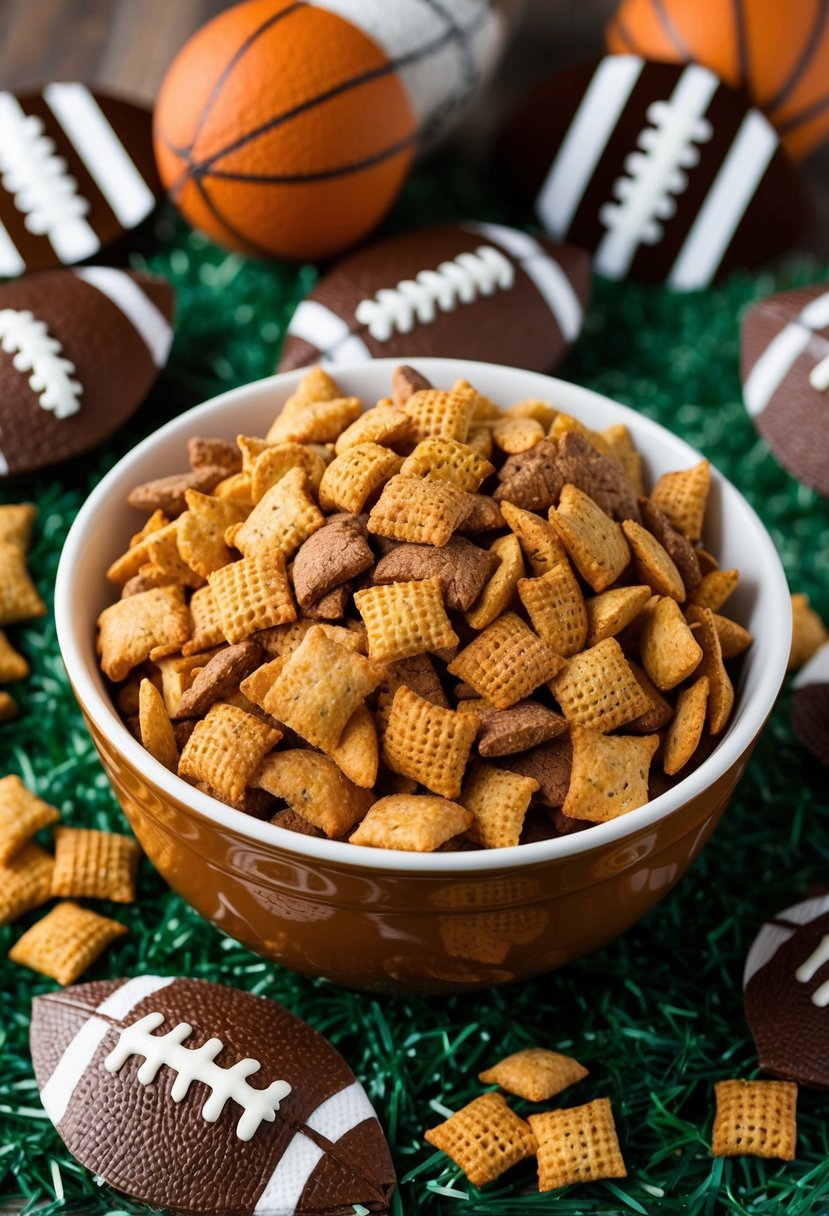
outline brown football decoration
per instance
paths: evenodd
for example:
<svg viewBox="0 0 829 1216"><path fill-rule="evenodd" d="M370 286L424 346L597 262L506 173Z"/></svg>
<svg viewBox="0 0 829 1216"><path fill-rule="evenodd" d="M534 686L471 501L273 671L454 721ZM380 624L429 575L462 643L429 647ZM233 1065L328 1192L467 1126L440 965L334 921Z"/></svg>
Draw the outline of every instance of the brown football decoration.
<svg viewBox="0 0 829 1216"><path fill-rule="evenodd" d="M790 711L792 727L800 741L820 763L829 766L829 643L825 643L800 670L793 681L793 691Z"/></svg>

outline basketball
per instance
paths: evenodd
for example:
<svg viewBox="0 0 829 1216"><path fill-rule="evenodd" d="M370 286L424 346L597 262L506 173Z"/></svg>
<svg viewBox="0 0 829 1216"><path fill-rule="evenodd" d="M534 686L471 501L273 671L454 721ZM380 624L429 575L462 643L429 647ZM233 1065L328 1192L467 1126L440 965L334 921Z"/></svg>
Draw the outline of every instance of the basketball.
<svg viewBox="0 0 829 1216"><path fill-rule="evenodd" d="M789 155L801 161L829 136L829 5L823 0L796 0L796 4L775 0L623 0L606 30L607 47L614 53L634 53L648 58L680 62L697 62L709 68L730 85L744 88L775 126Z"/></svg>

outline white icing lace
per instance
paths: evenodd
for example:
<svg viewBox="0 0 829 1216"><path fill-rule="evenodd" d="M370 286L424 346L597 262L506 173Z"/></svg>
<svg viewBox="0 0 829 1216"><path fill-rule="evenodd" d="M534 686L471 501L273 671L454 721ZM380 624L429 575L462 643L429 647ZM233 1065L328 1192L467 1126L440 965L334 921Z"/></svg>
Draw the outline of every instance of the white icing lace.
<svg viewBox="0 0 829 1216"><path fill-rule="evenodd" d="M355 311L356 320L367 327L370 335L377 341L387 341L394 332L409 333L417 322L428 324L435 320L439 312L450 312L460 304L470 304L480 296L488 296L499 290L508 290L513 286L515 274L513 264L502 252L491 246L481 246L474 252L462 252L455 259L441 263L436 269L424 269L413 279L400 281L394 288L379 290L374 297L362 300Z"/></svg>
<svg viewBox="0 0 829 1216"><path fill-rule="evenodd" d="M81 383L72 378L76 366L63 356L61 343L49 333L45 322L36 318L31 311L1 309L0 314L0 350L14 355L12 362L18 372L30 373L28 384L37 395L42 408L53 412L57 419L69 418L80 410Z"/></svg>
<svg viewBox="0 0 829 1216"><path fill-rule="evenodd" d="M210 1038L200 1048L186 1048L182 1044L194 1031L188 1023L179 1023L164 1036L151 1033L164 1023L164 1014L151 1012L122 1031L117 1045L104 1061L107 1071L117 1073L131 1055L144 1056L144 1061L137 1073L138 1082L145 1085L153 1082L161 1067L166 1065L177 1074L170 1095L176 1103L183 1100L194 1080L205 1084L211 1092L200 1113L207 1122L216 1122L229 1099L235 1101L243 1110L235 1131L240 1140L249 1141L263 1122L273 1122L281 1101L291 1093L291 1086L284 1080L275 1081L264 1090L248 1085L247 1078L260 1070L261 1063L246 1057L227 1069L215 1064L215 1058L223 1049L222 1040Z"/></svg>
<svg viewBox="0 0 829 1216"><path fill-rule="evenodd" d="M823 392L829 391L829 355L827 355L812 369L809 379L812 387L818 391Z"/></svg>
<svg viewBox="0 0 829 1216"><path fill-rule="evenodd" d="M43 122L35 115L23 113L14 97L0 94L0 178L5 189L14 196L15 205L25 216L25 227L35 235L49 235L66 223L83 218L89 212L89 202L77 193L77 182L67 171L67 162L56 154L55 144L44 132Z"/></svg>

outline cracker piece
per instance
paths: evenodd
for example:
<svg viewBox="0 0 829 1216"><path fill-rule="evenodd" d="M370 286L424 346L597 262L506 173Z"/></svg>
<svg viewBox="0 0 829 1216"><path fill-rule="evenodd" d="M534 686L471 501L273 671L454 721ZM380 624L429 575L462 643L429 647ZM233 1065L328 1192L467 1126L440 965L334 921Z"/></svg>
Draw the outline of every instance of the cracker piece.
<svg viewBox="0 0 829 1216"><path fill-rule="evenodd" d="M7 924L48 901L51 895L51 881L54 859L35 842L31 841L22 846L10 860L0 865L0 926Z"/></svg>
<svg viewBox="0 0 829 1216"><path fill-rule="evenodd" d="M436 576L418 581L396 582L369 588L355 593L354 602L366 626L369 658L380 661L393 661L429 651L436 651L458 644L458 636L453 629L444 607L440 578Z"/></svg>
<svg viewBox="0 0 829 1216"><path fill-rule="evenodd" d="M470 427L466 441L466 446L480 457L490 462L494 449L491 426L485 423L472 423Z"/></svg>
<svg viewBox="0 0 829 1216"><path fill-rule="evenodd" d="M509 417L534 419L540 423L546 433L552 425L558 412L549 402L533 398L526 398L512 404L505 411Z"/></svg>
<svg viewBox="0 0 829 1216"><path fill-rule="evenodd" d="M494 466L486 459L471 450L466 443L440 436L430 436L420 441L403 463L400 472L405 476L424 477L450 484L463 491L476 492L487 476L494 472Z"/></svg>
<svg viewBox="0 0 829 1216"><path fill-rule="evenodd" d="M518 582L524 575L524 564L518 539L514 534L496 539L489 547L489 552L499 558L499 564L487 582L473 606L466 613L466 621L473 629L483 630L493 622L508 608L517 590Z"/></svg>
<svg viewBox="0 0 829 1216"><path fill-rule="evenodd" d="M90 967L113 941L129 932L127 927L118 922L81 907L73 902L67 901L59 904L22 935L9 952L8 957L15 962L53 979L63 986L71 985Z"/></svg>
<svg viewBox="0 0 829 1216"><path fill-rule="evenodd" d="M162 694L149 679L142 679L139 691L139 722L140 738L143 745L152 756L171 771L178 772L179 752L173 727L167 712Z"/></svg>
<svg viewBox="0 0 829 1216"><path fill-rule="evenodd" d="M537 687L552 680L564 665L564 661L514 613L508 611L489 626L447 666L450 673L465 681L498 709L506 709L530 694Z"/></svg>
<svg viewBox="0 0 829 1216"><path fill-rule="evenodd" d="M588 1076L588 1070L576 1060L566 1055L540 1047L531 1047L519 1051L506 1057L490 1068L478 1074L478 1078L481 1082L498 1085L509 1092L533 1102L546 1101Z"/></svg>
<svg viewBox="0 0 829 1216"><path fill-rule="evenodd" d="M291 809L287 808L274 814L270 821L275 826L304 835L320 838L325 838L325 833Z"/></svg>
<svg viewBox="0 0 829 1216"><path fill-rule="evenodd" d="M603 735L597 731L578 726L572 728L573 760L569 789L561 809L565 816L597 823L606 822L646 804L648 800L648 779L651 760L660 742L658 734L640 737Z"/></svg>
<svg viewBox="0 0 829 1216"><path fill-rule="evenodd" d="M251 498L255 504L260 501L271 487L275 485L293 468L299 468L305 471L308 484L314 494L318 493L321 481L328 463L316 449L307 444L291 443L268 445L256 458L250 471Z"/></svg>
<svg viewBox="0 0 829 1216"><path fill-rule="evenodd" d="M674 717L666 733L662 760L664 772L669 775L674 775L686 765L696 750L702 737L706 718L709 690L709 682L707 676L701 676L690 686L681 690L678 697Z"/></svg>
<svg viewBox="0 0 829 1216"><path fill-rule="evenodd" d="M492 428L493 443L502 451L508 454L525 453L545 438L546 429L539 420L529 417L506 416L495 422Z"/></svg>
<svg viewBox="0 0 829 1216"><path fill-rule="evenodd" d="M251 638L244 641L222 649L212 656L198 672L193 681L183 694L178 705L177 717L202 717L214 702L224 700L238 690L242 681L264 661L263 648Z"/></svg>
<svg viewBox="0 0 829 1216"><path fill-rule="evenodd" d="M339 743L328 753L349 781L362 788L372 789L376 783L379 763L379 747L377 731L371 711L364 705L359 705L343 730Z"/></svg>
<svg viewBox="0 0 829 1216"><path fill-rule="evenodd" d="M643 463L642 458L633 441L627 426L623 424L617 423L604 428L601 434L608 446L609 456L620 464L637 494L644 495L644 486Z"/></svg>
<svg viewBox="0 0 829 1216"><path fill-rule="evenodd" d="M396 690L382 740L382 758L387 767L426 786L429 790L446 798L456 799L461 791L463 776L477 730L477 722L474 716L461 714L441 707L423 698L403 684Z"/></svg>
<svg viewBox="0 0 829 1216"><path fill-rule="evenodd" d="M287 654L294 652L289 650L285 656L278 655L274 658L258 667L240 683L240 693L248 699L254 705L261 708L265 698L284 667Z"/></svg>
<svg viewBox="0 0 829 1216"><path fill-rule="evenodd" d="M25 552L30 546L32 530L37 513L37 508L32 503L0 504L0 544L13 544Z"/></svg>
<svg viewBox="0 0 829 1216"><path fill-rule="evenodd" d="M160 690L162 694L166 711L171 720L180 716L179 709L181 699L186 690L190 687L198 671L206 665L219 648L213 650L187 656L173 656L161 660L155 665L160 679Z"/></svg>
<svg viewBox="0 0 829 1216"><path fill-rule="evenodd" d="M29 791L16 773L0 778L0 864L6 864L35 833L59 820L59 811Z"/></svg>
<svg viewBox="0 0 829 1216"><path fill-rule="evenodd" d="M375 584L412 580L425 580L434 576L438 578L446 607L451 610L465 612L469 610L478 598L487 580L499 565L497 554L483 549L460 536L454 536L441 548L425 545L400 545L393 548L378 561L373 574Z"/></svg>
<svg viewBox="0 0 829 1216"><path fill-rule="evenodd" d="M467 829L472 819L471 813L461 806L442 797L399 793L386 796L375 802L355 831L349 838L350 843L371 847L420 852L432 852L447 841Z"/></svg>
<svg viewBox="0 0 829 1216"><path fill-rule="evenodd" d="M129 548L110 565L106 572L106 578L114 584L124 586L150 561L150 551L149 546L151 538L170 536L175 539L177 531L176 521L170 522L162 511L157 510L150 518L144 528L132 537ZM159 526L154 526L153 521L163 521Z"/></svg>
<svg viewBox="0 0 829 1216"><path fill-rule="evenodd" d="M239 561L230 563L211 574L209 578L220 627L228 643L241 642L255 632L295 620L297 614L287 577L284 554L278 550L257 552Z"/></svg>
<svg viewBox="0 0 829 1216"><path fill-rule="evenodd" d="M712 736L716 736L722 732L727 724L734 706L735 695L733 685L724 665L721 647L712 612L708 609L704 609L701 614L700 642L702 649L702 660L699 666L699 675L707 676L709 685L708 694L708 728Z"/></svg>
<svg viewBox="0 0 829 1216"><path fill-rule="evenodd" d="M425 653L395 662L387 664L382 681L377 690L377 729L382 734L385 730L395 693L399 687L404 686L411 688L422 698L444 708L451 708L431 660Z"/></svg>
<svg viewBox="0 0 829 1216"><path fill-rule="evenodd" d="M115 683L125 678L131 669L150 658L157 651L173 652L180 649L190 638L190 613L185 600L184 588L180 585L160 587L120 600L104 609L98 618L97 652L101 657L101 666L106 676Z"/></svg>
<svg viewBox="0 0 829 1216"><path fill-rule="evenodd" d="M520 702L506 710L494 710L483 702L484 708L478 711L481 715L481 724L478 731L477 746L480 755L489 758L515 754L526 751L560 735L567 731L567 724L563 716L536 702L528 700ZM468 706L470 711L475 711L475 702L461 702L458 707L459 711Z"/></svg>
<svg viewBox="0 0 829 1216"><path fill-rule="evenodd" d="M134 903L137 868L141 854L138 844L133 838L124 835L82 828L56 827L54 832L55 854L51 894L60 897L106 899L123 903Z"/></svg>
<svg viewBox="0 0 829 1216"><path fill-rule="evenodd" d="M808 594L791 594L792 622L792 637L788 670L795 670L804 665L829 638L829 633L819 615L810 605Z"/></svg>
<svg viewBox="0 0 829 1216"><path fill-rule="evenodd" d="M281 413L290 415L299 411L312 403L334 400L341 395L340 389L335 380L319 366L315 365L311 367L299 383L293 394L288 397L283 405Z"/></svg>
<svg viewBox="0 0 829 1216"><path fill-rule="evenodd" d="M242 471L242 457L237 443L220 438L210 438L194 436L187 440L188 461L192 469L209 468L221 470L224 478Z"/></svg>
<svg viewBox="0 0 829 1216"><path fill-rule="evenodd" d="M561 807L568 791L572 766L573 751L569 733L519 755L502 756L499 760L500 765L514 772L534 778L540 784L535 800L551 808Z"/></svg>
<svg viewBox="0 0 829 1216"><path fill-rule="evenodd" d="M151 535L165 527L169 526L170 521L161 509L156 509L147 519L145 523L139 531L131 536L129 543L129 548L134 548L139 545Z"/></svg>
<svg viewBox="0 0 829 1216"><path fill-rule="evenodd" d="M178 520L177 540L178 550L184 562L199 575L206 578L210 573L231 561L234 556L223 539L227 530L241 523L245 517L245 510L230 499L223 499L193 491L187 491L185 497L188 508Z"/></svg>
<svg viewBox="0 0 829 1216"><path fill-rule="evenodd" d="M326 469L320 485L319 497L321 506L327 511L339 510L360 514L368 499L394 475L400 471L403 459L388 448L375 443L365 442L350 447L336 457Z"/></svg>
<svg viewBox="0 0 829 1216"><path fill-rule="evenodd" d="M414 423L408 414L397 406L383 406L379 405L360 415L336 440L335 452L338 457L351 447L366 443L378 444L387 447L395 447L408 442L414 432Z"/></svg>
<svg viewBox="0 0 829 1216"><path fill-rule="evenodd" d="M733 1079L715 1083L716 1112L712 1140L712 1154L719 1157L747 1155L787 1161L794 1160L796 1155L797 1129L796 1119L797 1085L793 1082L764 1080L748 1081Z"/></svg>
<svg viewBox="0 0 829 1216"><path fill-rule="evenodd" d="M163 585L179 584L194 589L204 585L204 577L191 568L182 555L179 546L179 533L182 522L186 522L188 513L185 512L167 528L162 529L148 537L146 542L148 559L139 569L139 575L156 577L164 580Z"/></svg>
<svg viewBox="0 0 829 1216"><path fill-rule="evenodd" d="M618 522L640 519L636 492L619 463L606 455L600 454L592 443L582 434L574 430L568 430L559 440L557 454L557 464L562 483L574 485L593 500L605 513Z"/></svg>
<svg viewBox="0 0 829 1216"><path fill-rule="evenodd" d="M617 640L608 638L568 660L562 671L552 680L550 687L564 714L568 723L601 732L612 731L644 713L649 707L650 703L637 682Z"/></svg>
<svg viewBox="0 0 829 1216"><path fill-rule="evenodd" d="M8 683L24 679L30 673L30 668L26 659L16 651L9 641L5 633L0 629L0 683Z"/></svg>
<svg viewBox="0 0 829 1216"><path fill-rule="evenodd" d="M392 399L395 406L399 407L404 405L414 393L432 388L432 384L420 372L408 365L398 365L392 375Z"/></svg>
<svg viewBox="0 0 829 1216"><path fill-rule="evenodd" d="M642 663L649 677L660 691L670 691L696 671L702 658L702 651L675 600L668 597L663 597L644 611L640 648Z"/></svg>
<svg viewBox="0 0 829 1216"><path fill-rule="evenodd" d="M529 1116L529 1124L537 1142L539 1192L547 1192L574 1183L626 1177L627 1171L620 1149L611 1104L609 1098L600 1098L577 1107L548 1111Z"/></svg>
<svg viewBox="0 0 829 1216"><path fill-rule="evenodd" d="M594 592L601 592L617 580L630 561L630 550L620 525L614 521L588 496L574 486L566 484L562 490L558 507L550 509L549 520L579 572Z"/></svg>
<svg viewBox="0 0 829 1216"><path fill-rule="evenodd" d="M517 537L535 575L541 576L567 560L567 554L556 532L545 519L510 502L504 501L501 505L502 514L508 526Z"/></svg>
<svg viewBox="0 0 829 1216"><path fill-rule="evenodd" d="M594 431L572 415L558 411L547 436L552 440L558 443L566 434L574 432L586 439L599 454L605 457L612 458L612 453L609 443L600 432Z"/></svg>
<svg viewBox="0 0 829 1216"><path fill-rule="evenodd" d="M188 489L210 494L227 474L221 467L211 466L202 466L189 471L156 479L133 488L128 494L127 503L136 509L148 512L162 511L170 520L179 515L187 508L185 494Z"/></svg>
<svg viewBox="0 0 829 1216"><path fill-rule="evenodd" d="M288 442L319 443L334 442L346 428L358 418L362 411L362 403L357 397L338 397L324 401L318 400L295 409L283 409L271 426L266 436L268 442L274 444Z"/></svg>
<svg viewBox="0 0 829 1216"><path fill-rule="evenodd" d="M751 633L737 622L716 612L712 612L712 619L720 641L723 660L729 660L740 656L753 644L753 638ZM686 611L686 617L690 623L701 623L705 610L695 605L689 605Z"/></svg>
<svg viewBox="0 0 829 1216"><path fill-rule="evenodd" d="M558 498L564 484L558 467L556 446L546 440L542 440L526 451L509 456L498 473L499 485L493 496L498 503L508 501L519 507L533 511L546 511Z"/></svg>
<svg viewBox="0 0 829 1216"><path fill-rule="evenodd" d="M465 379L461 378L455 381L452 387L452 391L470 400L471 404L471 418L477 422L488 421L500 418L502 414L501 408L491 400L480 393Z"/></svg>
<svg viewBox="0 0 829 1216"><path fill-rule="evenodd" d="M480 1096L453 1114L447 1121L423 1133L427 1143L447 1154L463 1171L474 1185L480 1187L494 1181L513 1166L536 1153L536 1140L528 1124L511 1110L502 1095L493 1092Z"/></svg>
<svg viewBox="0 0 829 1216"><path fill-rule="evenodd" d="M274 657L288 655L298 648L306 633L315 626L315 622L304 618L295 622L263 631L253 636L253 640L263 647L266 653ZM317 625L328 637L349 649L362 654L366 652L365 634L362 628L352 628L352 622L348 621L344 627L323 622Z"/></svg>
<svg viewBox="0 0 829 1216"><path fill-rule="evenodd" d="M632 586L610 589L586 600L587 621L588 625L586 643L589 648L609 637L614 637L624 629L638 616L650 599L652 594L650 587L645 585Z"/></svg>
<svg viewBox="0 0 829 1216"><path fill-rule="evenodd" d="M519 843L524 821L532 796L539 788L537 780L477 760L473 762L464 783L459 801L475 816L469 829L472 839L487 848L511 847Z"/></svg>
<svg viewBox="0 0 829 1216"><path fill-rule="evenodd" d="M700 567L700 571L702 576L720 568L719 561L708 550L698 546L694 550Z"/></svg>
<svg viewBox="0 0 829 1216"><path fill-rule="evenodd" d="M671 524L693 544L701 539L705 513L711 480L710 463L704 459L688 470L669 472L660 477L650 494L651 501L667 516Z"/></svg>
<svg viewBox="0 0 829 1216"><path fill-rule="evenodd" d="M25 551L19 544L8 542L0 542L0 626L41 617L46 614L46 606L39 594L27 570Z"/></svg>
<svg viewBox="0 0 829 1216"><path fill-rule="evenodd" d="M210 709L206 717L197 724L181 755L178 772L180 776L206 782L225 797L234 800L241 799L247 786L253 784L253 779L265 756L280 740L282 733L242 710L222 702L216 702Z"/></svg>
<svg viewBox="0 0 829 1216"><path fill-rule="evenodd" d="M564 561L539 577L519 579L518 594L527 611L535 631L559 656L568 657L578 653L584 646L587 635L588 623L584 597L569 562Z"/></svg>
<svg viewBox="0 0 829 1216"><path fill-rule="evenodd" d="M723 570L717 569L704 574L696 590L689 596L689 602L698 607L718 611L737 587L739 580L739 573L738 569Z"/></svg>
<svg viewBox="0 0 829 1216"><path fill-rule="evenodd" d="M159 587L175 585L176 579L163 571L153 569L149 562L142 567L143 572L128 579L121 589L120 598L124 599Z"/></svg>
<svg viewBox="0 0 829 1216"><path fill-rule="evenodd" d="M645 712L626 724L626 731L641 734L651 734L656 732L672 720L675 711L672 706L661 694L642 667L632 660L628 659L629 666L641 688L649 700L649 707Z"/></svg>
<svg viewBox="0 0 829 1216"><path fill-rule="evenodd" d="M374 801L373 794L349 781L334 761L327 757L304 748L277 752L265 758L255 777L255 784L288 803L289 807L331 838L339 838L351 830L365 815Z"/></svg>
<svg viewBox="0 0 829 1216"><path fill-rule="evenodd" d="M242 457L242 467L241 472L251 475L257 460L263 452L276 445L270 444L263 437L238 434L236 438L236 442Z"/></svg>
<svg viewBox="0 0 829 1216"><path fill-rule="evenodd" d="M286 559L314 532L323 526L325 518L308 493L307 475L304 469L292 468L264 494L244 522L226 534L225 540L241 551L246 558L264 552L269 554L282 553Z"/></svg>
<svg viewBox="0 0 829 1216"><path fill-rule="evenodd" d="M663 547L676 566L687 593L693 592L700 583L702 576L697 551L683 535L673 527L667 517L650 499L641 496L637 499L642 523Z"/></svg>
<svg viewBox="0 0 829 1216"><path fill-rule="evenodd" d="M386 484L377 503L369 513L368 532L394 540L428 544L440 547L447 543L455 530L463 521L469 511L469 498L467 494L448 484L428 479L417 479L395 474Z"/></svg>
<svg viewBox="0 0 829 1216"><path fill-rule="evenodd" d="M351 583L346 582L331 590L314 603L306 606L304 610L308 619L313 622L334 622L342 620L345 615L351 593Z"/></svg>
<svg viewBox="0 0 829 1216"><path fill-rule="evenodd" d="M225 642L215 598L212 587L208 585L196 590L191 597L189 604L190 620L190 640L183 645L181 653L185 656L199 654Z"/></svg>
<svg viewBox="0 0 829 1216"><path fill-rule="evenodd" d="M216 497L233 501L247 512L251 511L253 506L251 479L250 474L244 472L236 474L224 479L214 488L213 493Z"/></svg>
<svg viewBox="0 0 829 1216"><path fill-rule="evenodd" d="M634 567L641 582L647 584L655 594L671 597L679 603L686 599L686 589L679 571L670 556L660 543L649 531L633 520L624 520L622 528L633 556Z"/></svg>
<svg viewBox="0 0 829 1216"><path fill-rule="evenodd" d="M499 506L492 497L478 493L467 496L469 510L459 527L460 531L467 533L476 533L496 530L504 526L504 518Z"/></svg>
<svg viewBox="0 0 829 1216"><path fill-rule="evenodd" d="M409 397L403 407L413 422L412 438L416 443L430 436L438 436L465 442L476 403L477 394L472 389L456 387L449 392L432 389L419 390Z"/></svg>

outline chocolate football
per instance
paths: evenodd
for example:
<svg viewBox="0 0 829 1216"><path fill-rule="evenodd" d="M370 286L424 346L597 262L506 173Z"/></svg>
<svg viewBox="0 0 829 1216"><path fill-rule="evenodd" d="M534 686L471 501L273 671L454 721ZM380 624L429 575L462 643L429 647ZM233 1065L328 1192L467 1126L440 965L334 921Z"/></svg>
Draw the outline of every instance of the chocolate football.
<svg viewBox="0 0 829 1216"><path fill-rule="evenodd" d="M811 1088L829 1089L829 895L803 902L785 910L763 925L747 956L743 980L746 1016L757 1050L760 1065L763 1070Z"/></svg>
<svg viewBox="0 0 829 1216"><path fill-rule="evenodd" d="M80 985L34 999L30 1040L35 1072L44 1108L74 1157L115 1189L152 1205L190 1213L278 1216L350 1212L359 1205L370 1212L386 1212L395 1180L387 1143L366 1093L336 1050L320 1035L275 1002L231 988L193 979L144 976Z"/></svg>
<svg viewBox="0 0 829 1216"><path fill-rule="evenodd" d="M790 712L792 726L801 743L823 764L829 766L829 642L823 644L797 674L794 680Z"/></svg>
<svg viewBox="0 0 829 1216"><path fill-rule="evenodd" d="M826 415L829 408L829 292L822 284L770 296L749 309L742 320L741 359L744 400L747 411L782 465L797 479L829 498L829 431L826 426Z"/></svg>
<svg viewBox="0 0 829 1216"><path fill-rule="evenodd" d="M569 245L557 245L501 225L473 222L421 229L374 243L338 262L298 307L290 323L278 370L287 370L313 363L357 362L385 356L409 359L431 355L502 363L545 372L556 365L580 333L590 288L590 259L586 252Z"/></svg>
<svg viewBox="0 0 829 1216"><path fill-rule="evenodd" d="M71 270L47 271L0 286L0 476L25 472L62 461L87 450L114 432L140 405L166 361L172 339L173 290L164 279L139 273L97 266Z"/></svg>
<svg viewBox="0 0 829 1216"><path fill-rule="evenodd" d="M633 277L667 284L677 290L697 290L734 267L754 265L795 244L807 226L811 210L801 179L783 151L776 132L762 114L705 68L647 61L633 54L607 57L557 74L528 95L508 123L496 152L501 182L534 208L546 231L556 240L568 240L595 252L594 269L609 279Z"/></svg>
<svg viewBox="0 0 829 1216"><path fill-rule="evenodd" d="M75 264L89 259L144 221L152 213L161 194L152 148L150 111L75 82L48 83L40 91L20 93L0 92L0 277L14 277L29 271Z"/></svg>

